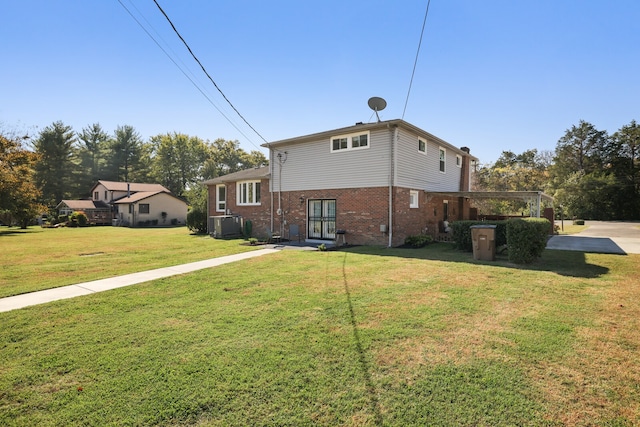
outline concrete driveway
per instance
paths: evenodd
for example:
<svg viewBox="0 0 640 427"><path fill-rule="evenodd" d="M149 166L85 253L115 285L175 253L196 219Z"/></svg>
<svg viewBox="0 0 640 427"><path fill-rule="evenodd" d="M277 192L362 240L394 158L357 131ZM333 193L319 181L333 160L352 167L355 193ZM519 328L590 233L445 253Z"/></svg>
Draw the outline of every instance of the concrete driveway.
<svg viewBox="0 0 640 427"><path fill-rule="evenodd" d="M599 253L624 254L640 254L640 222L595 221L586 221L585 224L589 227L580 233L572 235L554 235L547 243L547 249L568 250Z"/></svg>

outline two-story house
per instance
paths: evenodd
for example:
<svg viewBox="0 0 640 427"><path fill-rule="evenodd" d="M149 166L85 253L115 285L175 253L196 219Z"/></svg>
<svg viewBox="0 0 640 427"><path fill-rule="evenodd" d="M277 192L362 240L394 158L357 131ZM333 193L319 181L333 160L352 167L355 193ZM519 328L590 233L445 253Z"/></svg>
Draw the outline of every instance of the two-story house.
<svg viewBox="0 0 640 427"><path fill-rule="evenodd" d="M63 200L58 206L59 214L66 214L76 211L84 211L91 224L113 224L133 226L144 225L185 225L188 206L185 201L175 196L166 188L159 184L131 183L100 180L91 188L92 200Z"/></svg>
<svg viewBox="0 0 640 427"><path fill-rule="evenodd" d="M304 239L312 241L334 240L344 232L344 239L351 244L379 244L394 246L402 244L407 236L426 233L436 236L442 229L444 221L469 218L472 213L468 198L454 193L469 191L472 163L477 161L465 147L459 148L403 120L390 120L347 127L263 144L269 151L270 167L248 170L204 181L209 190L209 216L234 214L253 221L253 235L264 236L269 230L287 237L291 225L295 225Z"/></svg>

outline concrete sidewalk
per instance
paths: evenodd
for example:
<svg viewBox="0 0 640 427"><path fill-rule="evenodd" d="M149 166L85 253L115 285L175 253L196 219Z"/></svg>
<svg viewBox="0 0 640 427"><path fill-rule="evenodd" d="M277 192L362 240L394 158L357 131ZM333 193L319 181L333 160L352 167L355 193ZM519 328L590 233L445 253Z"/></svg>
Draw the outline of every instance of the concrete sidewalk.
<svg viewBox="0 0 640 427"><path fill-rule="evenodd" d="M45 290L0 299L0 312L4 312L53 301L81 296L132 285L158 279L218 266L224 264L265 255L280 251L272 247L258 250L190 263L124 275Z"/></svg>

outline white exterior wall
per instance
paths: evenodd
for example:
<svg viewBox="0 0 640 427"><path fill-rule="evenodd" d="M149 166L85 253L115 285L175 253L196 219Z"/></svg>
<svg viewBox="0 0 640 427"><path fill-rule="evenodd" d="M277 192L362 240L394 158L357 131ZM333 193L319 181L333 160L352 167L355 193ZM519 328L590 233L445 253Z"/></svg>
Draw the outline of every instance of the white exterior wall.
<svg viewBox="0 0 640 427"><path fill-rule="evenodd" d="M154 196L141 200L133 205L133 213L129 213L129 204L118 204L118 218L122 219L133 226L137 226L139 222L158 220L158 226L171 225L172 219L178 219L178 224L185 225L188 207L186 203L176 198L165 193L161 193ZM139 212L139 204L149 204L149 214ZM168 213L163 223L162 212Z"/></svg>
<svg viewBox="0 0 640 427"><path fill-rule="evenodd" d="M118 199L127 195L127 191L112 191L108 190L102 183L98 183L93 190L90 198L94 201L101 201L107 203L107 204L114 200ZM96 192L98 192L98 199L95 199L94 194ZM107 197L105 197L105 192L107 193Z"/></svg>
<svg viewBox="0 0 640 427"><path fill-rule="evenodd" d="M456 166L456 155L461 153L452 149L447 145L441 144L437 141L424 136L419 137L426 142L426 154L418 150L418 142L419 136L401 128L399 135L399 140L396 151L397 157L396 186L427 191L459 191L461 168ZM445 172L440 172L439 147L445 148L446 152L445 163Z"/></svg>
<svg viewBox="0 0 640 427"><path fill-rule="evenodd" d="M379 187L388 185L390 168L389 161L389 146L393 133L392 129L380 129L370 131L368 148L331 152L331 138L310 142L289 145L279 151L287 151L287 158L282 167L282 191L318 190L323 189L354 188ZM270 161L272 165L272 191L278 191L279 187L280 168L278 158L274 157ZM277 154L274 150L273 155Z"/></svg>

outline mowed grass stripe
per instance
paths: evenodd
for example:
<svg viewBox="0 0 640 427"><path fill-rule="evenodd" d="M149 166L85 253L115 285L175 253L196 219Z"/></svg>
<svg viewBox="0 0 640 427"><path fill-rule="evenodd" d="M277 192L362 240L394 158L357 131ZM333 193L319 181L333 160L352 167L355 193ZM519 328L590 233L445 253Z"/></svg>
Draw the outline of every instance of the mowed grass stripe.
<svg viewBox="0 0 640 427"><path fill-rule="evenodd" d="M239 245L242 240L216 240L206 236L192 235L186 227L164 228L87 227L83 228L32 228L25 230L0 228L0 247L3 255L0 261L0 298L25 293L164 267L253 250L255 247Z"/></svg>
<svg viewBox="0 0 640 427"><path fill-rule="evenodd" d="M636 363L639 310L634 303L640 282L635 269L640 257L551 252L531 267L517 267L500 258L494 263L477 262L447 245L435 245L417 251L363 247L336 252L282 252L257 259L80 298L2 314L0 345L0 423L8 425L291 425L633 425L640 422L639 369Z"/></svg>

